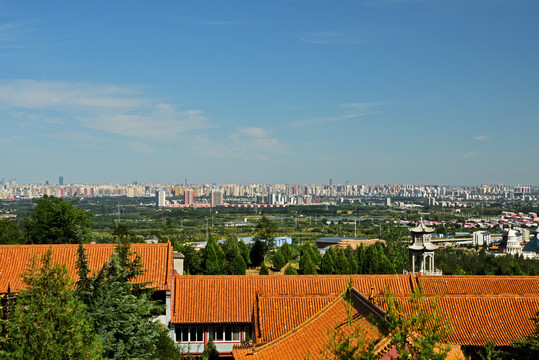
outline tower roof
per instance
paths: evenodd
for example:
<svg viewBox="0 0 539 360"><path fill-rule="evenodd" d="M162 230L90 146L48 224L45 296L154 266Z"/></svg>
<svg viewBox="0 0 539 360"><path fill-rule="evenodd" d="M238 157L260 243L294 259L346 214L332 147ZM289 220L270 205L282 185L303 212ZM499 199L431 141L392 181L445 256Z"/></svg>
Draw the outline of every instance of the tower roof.
<svg viewBox="0 0 539 360"><path fill-rule="evenodd" d="M430 233L434 232L434 229L432 228L427 227L423 222L423 221L422 217L418 225L418 226L415 227L410 229L411 232L416 233Z"/></svg>

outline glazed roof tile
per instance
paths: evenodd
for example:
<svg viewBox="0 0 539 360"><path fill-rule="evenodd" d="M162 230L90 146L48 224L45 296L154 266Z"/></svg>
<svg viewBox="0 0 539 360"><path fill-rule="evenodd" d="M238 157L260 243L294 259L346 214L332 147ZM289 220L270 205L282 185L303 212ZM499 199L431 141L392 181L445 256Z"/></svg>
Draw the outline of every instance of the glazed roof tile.
<svg viewBox="0 0 539 360"><path fill-rule="evenodd" d="M510 346L513 339L517 339L532 333L534 329L534 323L530 320L539 310L539 297L501 296L490 297L486 296L449 296L438 297L424 297L430 301L421 306L423 311L431 312L434 304L452 330L446 340L450 343L473 346L483 346L490 340L494 341L498 346ZM412 311L409 298L397 298L396 300L401 304L404 315L409 315Z"/></svg>
<svg viewBox="0 0 539 360"><path fill-rule="evenodd" d="M215 276L188 276L176 276L172 319L172 323L183 324L206 323L252 323L254 314L256 293L299 295L343 293L351 279L354 287L361 293L367 295L371 293L371 287L377 295L387 290L395 294L411 294L414 278L409 275L284 275L261 276L257 275Z"/></svg>
<svg viewBox="0 0 539 360"><path fill-rule="evenodd" d="M452 276L418 276L418 283L422 286L424 294L437 294L441 295L445 294L460 295L489 295L487 296L501 295L539 296L539 276Z"/></svg>
<svg viewBox="0 0 539 360"><path fill-rule="evenodd" d="M274 340L279 337L296 328L321 310L339 296L339 294L315 295L268 295L264 294L257 297L257 304L258 308L256 312L255 326L257 327L257 342L268 342Z"/></svg>
<svg viewBox="0 0 539 360"><path fill-rule="evenodd" d="M62 245L0 245L0 293L6 293L9 286L12 292L25 287L20 276L28 266L33 256L42 256L47 250L52 249L52 263L66 264L70 276L74 281L78 278L76 270L77 251L78 245L74 244L66 244ZM159 290L171 290L173 277L173 263L172 256L173 252L170 243L159 243L157 244L133 244L131 248L133 252L140 255L145 273L135 278L134 282L151 282L151 286ZM116 246L115 244L84 244L91 274L95 274L109 259Z"/></svg>
<svg viewBox="0 0 539 360"><path fill-rule="evenodd" d="M325 346L329 341L329 333L338 328L345 334L350 334L352 330L348 323L349 315L347 308L347 303L341 295L323 309L297 328L268 343L261 346L234 348L233 355L236 360L245 360L250 359L254 360L293 359L319 358L332 359L332 355L326 352ZM353 291L352 302L353 306L351 314L355 324L362 327L367 339L376 339L382 336L379 330L368 321L372 315L381 315L369 301L358 293Z"/></svg>

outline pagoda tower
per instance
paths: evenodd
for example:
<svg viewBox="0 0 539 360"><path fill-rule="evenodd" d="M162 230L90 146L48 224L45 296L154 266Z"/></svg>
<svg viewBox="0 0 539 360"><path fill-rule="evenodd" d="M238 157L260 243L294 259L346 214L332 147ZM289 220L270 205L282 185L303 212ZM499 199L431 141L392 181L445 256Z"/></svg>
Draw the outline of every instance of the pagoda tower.
<svg viewBox="0 0 539 360"><path fill-rule="evenodd" d="M428 227L423 223L423 219L421 219L417 227L411 229L413 243L408 247L410 254L410 267L411 271L415 276L416 272L426 275L441 275L441 271L434 268L434 252L439 247L431 243L431 235L434 231L434 229ZM416 258L420 259L418 269L416 269Z"/></svg>

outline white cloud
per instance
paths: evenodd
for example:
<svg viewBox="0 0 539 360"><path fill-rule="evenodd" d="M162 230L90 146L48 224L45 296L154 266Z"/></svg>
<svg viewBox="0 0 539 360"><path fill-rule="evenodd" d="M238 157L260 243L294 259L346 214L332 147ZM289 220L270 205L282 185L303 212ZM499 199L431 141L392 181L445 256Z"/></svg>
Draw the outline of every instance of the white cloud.
<svg viewBox="0 0 539 360"><path fill-rule="evenodd" d="M54 112L56 121L68 123L73 126L79 126L135 139L172 140L178 135L185 132L208 128L210 125L199 110L190 110L178 111L175 105L156 102L144 96L143 87L122 87L111 85L24 80L0 81L0 108L8 108L20 118L25 118L35 117L35 112L39 112L42 119L47 118L47 112Z"/></svg>
<svg viewBox="0 0 539 360"><path fill-rule="evenodd" d="M334 116L325 117L292 121L287 125L291 126L305 126L318 125L328 123L338 122L357 118L378 113L379 111L372 110L376 107L380 105L385 104L385 102L359 102L355 103L348 103L340 104L339 107L345 110L345 113Z"/></svg>
<svg viewBox="0 0 539 360"><path fill-rule="evenodd" d="M469 152L465 154L464 157L467 158L471 158L476 156L480 153L474 152Z"/></svg>
<svg viewBox="0 0 539 360"><path fill-rule="evenodd" d="M474 139L480 141L486 141L490 139L490 135L477 135L479 136L475 136Z"/></svg>
<svg viewBox="0 0 539 360"><path fill-rule="evenodd" d="M245 160L255 160L270 161L274 156L281 155L286 155L289 151L289 146L283 143L280 139L270 136L268 130L258 127L247 127L238 129L225 138L217 140L212 140L205 136L199 136L192 140L188 140L192 148L201 153L207 156L219 158L229 158Z"/></svg>

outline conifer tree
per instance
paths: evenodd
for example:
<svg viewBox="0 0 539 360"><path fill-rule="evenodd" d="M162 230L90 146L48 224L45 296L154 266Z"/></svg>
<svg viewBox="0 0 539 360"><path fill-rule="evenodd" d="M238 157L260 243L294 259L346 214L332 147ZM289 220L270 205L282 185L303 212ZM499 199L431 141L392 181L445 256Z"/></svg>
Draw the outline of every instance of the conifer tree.
<svg viewBox="0 0 539 360"><path fill-rule="evenodd" d="M244 259L246 265L248 266L250 263L250 254L249 250L247 246L243 240L240 240L238 243L238 250Z"/></svg>
<svg viewBox="0 0 539 360"><path fill-rule="evenodd" d="M282 253L278 250L277 250L273 257L273 265L277 271L280 271L286 264L285 258Z"/></svg>
<svg viewBox="0 0 539 360"><path fill-rule="evenodd" d="M237 254L235 258L230 265L230 274L235 275L245 275L247 267L243 257L239 254Z"/></svg>
<svg viewBox="0 0 539 360"><path fill-rule="evenodd" d="M285 242L280 248L280 250L285 259L286 262L289 262L292 258L292 252L291 248L289 244Z"/></svg>
<svg viewBox="0 0 539 360"><path fill-rule="evenodd" d="M348 265L348 261L346 257L342 248L337 248L336 253L336 257L337 259L335 265L335 273L338 274L348 274L349 272Z"/></svg>
<svg viewBox="0 0 539 360"><path fill-rule="evenodd" d="M156 345L162 339L163 333L167 331L160 323L151 321L162 312L162 307L158 305L151 298L152 290L147 283L133 283L134 278L143 273L141 259L131 253L129 244L123 244L118 247L109 260L94 278L88 278L92 290L89 297L81 298L86 302L89 313L95 324L95 330L101 340L103 350L102 355L104 359L158 359L162 358ZM85 263L80 258L78 264ZM78 273L84 273L79 268ZM79 286L78 294L81 294Z"/></svg>
<svg viewBox="0 0 539 360"><path fill-rule="evenodd" d="M210 238L204 250L203 258L205 267L205 273L209 275L219 275L224 273L223 265L223 261L225 257L224 253L220 247L217 243L215 239Z"/></svg>
<svg viewBox="0 0 539 360"><path fill-rule="evenodd" d="M213 337L210 337L207 344L206 345L201 357L202 357L202 360L218 360L219 358L219 353L213 341Z"/></svg>
<svg viewBox="0 0 539 360"><path fill-rule="evenodd" d="M265 245L260 239L256 238L252 248L250 252L250 256L251 264L255 267L259 266L264 260L265 254Z"/></svg>
<svg viewBox="0 0 539 360"><path fill-rule="evenodd" d="M358 272L359 267L358 265L357 258L355 255L355 253L351 253L353 254L349 257L347 257L348 266L349 274L357 274Z"/></svg>
<svg viewBox="0 0 539 360"><path fill-rule="evenodd" d="M259 275L269 275L269 271L267 267L264 262L261 265L259 272Z"/></svg>
<svg viewBox="0 0 539 360"><path fill-rule="evenodd" d="M321 263L320 266L320 273L325 274L333 274L334 270L334 264L329 249L328 249L322 257Z"/></svg>
<svg viewBox="0 0 539 360"><path fill-rule="evenodd" d="M40 268L35 258L22 276L27 289L19 293L13 313L8 322L7 342L4 351L3 357L10 359L40 360L85 359L94 359L99 357L99 339L96 335L84 304L74 296L74 284L70 279L65 265L61 266L52 263L52 253L49 249L41 260Z"/></svg>
<svg viewBox="0 0 539 360"><path fill-rule="evenodd" d="M293 266L289 265L285 268L284 274L287 275L298 275L298 273L296 269Z"/></svg>
<svg viewBox="0 0 539 360"><path fill-rule="evenodd" d="M365 249L362 243L360 245L356 250L356 254L358 266L358 270L357 273L360 274L364 274L365 272L365 264L366 260L365 255Z"/></svg>

